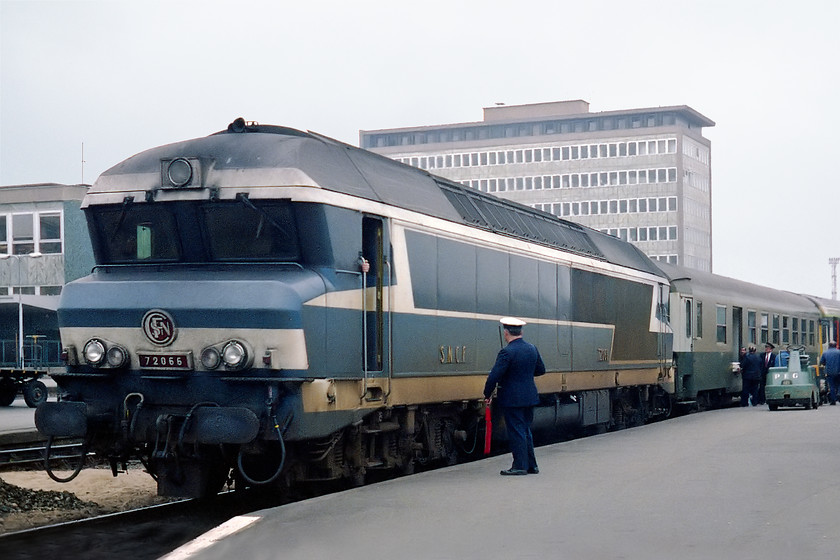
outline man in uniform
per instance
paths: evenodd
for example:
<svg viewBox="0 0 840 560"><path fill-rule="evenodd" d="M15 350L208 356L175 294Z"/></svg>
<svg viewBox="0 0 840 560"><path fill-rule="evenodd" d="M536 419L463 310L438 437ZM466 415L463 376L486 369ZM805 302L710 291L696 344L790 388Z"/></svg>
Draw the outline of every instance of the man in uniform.
<svg viewBox="0 0 840 560"><path fill-rule="evenodd" d="M537 474L539 470L535 458L531 425L533 418L533 407L539 403L538 393L533 377L545 374L545 366L537 348L522 338L522 328L526 323L519 318L505 317L500 320L504 330L503 335L507 345L499 351L495 364L489 374L484 389L485 402L489 405L494 390L498 386L496 401L501 408L505 419L509 444L513 457L512 468L500 471L500 475L516 475Z"/></svg>
<svg viewBox="0 0 840 560"><path fill-rule="evenodd" d="M838 385L840 382L840 352L835 341L829 341L829 348L822 355L820 361L820 365L825 367L825 373L829 387L829 401L830 405L835 405L837 401Z"/></svg>
<svg viewBox="0 0 840 560"><path fill-rule="evenodd" d="M757 355L755 346L750 345L749 352L743 359L742 372L741 370L742 382L741 406L746 407L750 405L757 406L758 402L759 380L761 375L762 366L761 357Z"/></svg>
<svg viewBox="0 0 840 560"><path fill-rule="evenodd" d="M776 366L776 354L772 353L775 347L772 343L768 342L765 345L765 352L761 356L761 375L759 380L758 395L758 399L756 404L765 404L765 391L767 374L769 373L769 369Z"/></svg>

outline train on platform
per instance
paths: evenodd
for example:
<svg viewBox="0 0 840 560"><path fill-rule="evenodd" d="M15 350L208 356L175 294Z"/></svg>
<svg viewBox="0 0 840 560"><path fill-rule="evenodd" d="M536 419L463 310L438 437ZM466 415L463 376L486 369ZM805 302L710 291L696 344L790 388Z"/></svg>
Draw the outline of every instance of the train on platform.
<svg viewBox="0 0 840 560"><path fill-rule="evenodd" d="M541 403L535 410L534 431L575 435L629 427L671 415L675 407L720 404L740 393L740 378L731 366L741 342L726 326L731 316L750 338L806 343L816 355L823 320L814 303L800 296L781 297L716 283L715 277L656 264L629 242L475 190L315 133L236 120L222 132L141 152L101 174L83 201L97 263L91 275L65 286L58 313L66 372L54 375L61 399L38 406L35 424L45 436L83 437L89 450L110 462L115 473L129 460L140 459L157 482L160 495L198 497L214 493L232 480L236 487L268 486L282 488L336 481L359 484L378 471L409 473L417 467L480 456L485 426L482 388L500 347L499 316L518 316L527 322L526 337L540 348L548 372L537 380ZM504 430L496 421L492 436L503 442Z"/></svg>

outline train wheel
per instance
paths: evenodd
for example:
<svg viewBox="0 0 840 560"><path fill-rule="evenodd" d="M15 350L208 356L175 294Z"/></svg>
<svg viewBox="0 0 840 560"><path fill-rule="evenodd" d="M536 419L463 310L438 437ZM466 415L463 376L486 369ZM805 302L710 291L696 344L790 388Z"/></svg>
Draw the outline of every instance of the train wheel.
<svg viewBox="0 0 840 560"><path fill-rule="evenodd" d="M46 386L42 381L34 380L23 385L23 394L25 403L31 408L35 408L41 403L46 402L48 395L48 391Z"/></svg>

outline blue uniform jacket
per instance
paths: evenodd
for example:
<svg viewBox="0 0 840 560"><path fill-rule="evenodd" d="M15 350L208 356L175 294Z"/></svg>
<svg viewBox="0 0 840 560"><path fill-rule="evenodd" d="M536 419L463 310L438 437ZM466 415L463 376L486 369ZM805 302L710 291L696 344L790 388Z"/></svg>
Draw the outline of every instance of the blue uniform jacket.
<svg viewBox="0 0 840 560"><path fill-rule="evenodd" d="M761 358L756 353L752 352L745 355L742 370L742 380L761 380L762 363Z"/></svg>
<svg viewBox="0 0 840 560"><path fill-rule="evenodd" d="M825 366L825 374L828 376L840 374L840 349L834 348L828 348L823 354L820 361L821 365Z"/></svg>
<svg viewBox="0 0 840 560"><path fill-rule="evenodd" d="M490 398L495 387L499 385L496 401L499 405L507 407L520 407L533 406L539 403L537 388L534 382L534 377L545 374L545 366L537 348L521 338L513 339L505 348L499 351L496 361L487 379L484 390L484 398Z"/></svg>

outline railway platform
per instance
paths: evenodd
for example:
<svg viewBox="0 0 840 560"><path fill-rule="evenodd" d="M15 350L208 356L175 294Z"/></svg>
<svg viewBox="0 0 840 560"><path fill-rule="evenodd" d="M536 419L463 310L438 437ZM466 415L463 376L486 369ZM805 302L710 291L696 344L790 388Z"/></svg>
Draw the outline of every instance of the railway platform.
<svg viewBox="0 0 840 560"><path fill-rule="evenodd" d="M584 558L665 559L836 557L840 544L837 516L840 508L840 482L835 473L840 455L840 407L824 406L815 411L795 409L770 412L766 407L736 408L695 414L642 427L538 448L539 475L501 477L499 471L510 466L509 454L403 478L238 517L165 556L165 560L211 560L235 557L252 559L379 558L486 560L498 558Z"/></svg>

